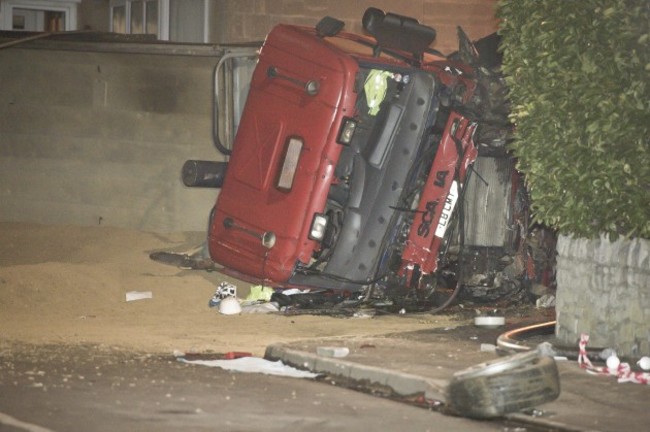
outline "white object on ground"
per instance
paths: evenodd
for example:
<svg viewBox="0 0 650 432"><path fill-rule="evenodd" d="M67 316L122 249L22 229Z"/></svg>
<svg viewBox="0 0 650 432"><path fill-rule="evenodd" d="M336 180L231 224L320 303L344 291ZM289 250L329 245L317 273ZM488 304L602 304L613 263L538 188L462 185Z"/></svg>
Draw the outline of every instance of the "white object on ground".
<svg viewBox="0 0 650 432"><path fill-rule="evenodd" d="M226 315L232 315L241 313L242 309L239 300L235 297L226 297L219 302L219 313Z"/></svg>
<svg viewBox="0 0 650 432"><path fill-rule="evenodd" d="M243 302L241 306L241 313L248 314L262 314L266 313L279 312L279 307L277 303L273 302L260 303L256 301L251 303L249 302Z"/></svg>
<svg viewBox="0 0 650 432"><path fill-rule="evenodd" d="M637 363L637 364L642 370L646 371L650 370L650 357L646 356L643 356Z"/></svg>
<svg viewBox="0 0 650 432"><path fill-rule="evenodd" d="M483 352L496 352L497 347L493 344L483 343L480 346L480 351Z"/></svg>
<svg viewBox="0 0 650 432"><path fill-rule="evenodd" d="M291 289L286 289L281 291L282 294L286 295L305 294L310 292L310 290L308 289L302 290L295 288Z"/></svg>
<svg viewBox="0 0 650 432"><path fill-rule="evenodd" d="M346 357L350 352L349 348L345 347L330 347L322 346L317 348L317 355L325 357L330 357L339 358Z"/></svg>
<svg viewBox="0 0 650 432"><path fill-rule="evenodd" d="M152 292L150 291L130 291L126 293L126 300L127 302L145 299L151 299L152 297Z"/></svg>
<svg viewBox="0 0 650 432"><path fill-rule="evenodd" d="M619 358L618 358L616 354L612 354L607 358L606 362L607 368L613 371L616 371L621 363Z"/></svg>
<svg viewBox="0 0 650 432"><path fill-rule="evenodd" d="M353 318L365 319L372 318L375 316L376 312L377 311L373 310L368 309L366 310L359 310L353 313Z"/></svg>
<svg viewBox="0 0 650 432"><path fill-rule="evenodd" d="M476 316L473 323L477 326L489 328L496 328L505 324L505 318L502 316Z"/></svg>
<svg viewBox="0 0 650 432"><path fill-rule="evenodd" d="M280 376L300 378L316 378L318 374L307 371L300 370L284 364L280 361L273 362L268 360L257 357L243 357L238 359L228 360L186 360L181 358L177 359L185 363L201 365L211 367L218 367L227 370L240 372L257 373Z"/></svg>
<svg viewBox="0 0 650 432"><path fill-rule="evenodd" d="M550 308L555 307L556 303L556 299L554 295L550 294L545 294L536 300L536 308Z"/></svg>

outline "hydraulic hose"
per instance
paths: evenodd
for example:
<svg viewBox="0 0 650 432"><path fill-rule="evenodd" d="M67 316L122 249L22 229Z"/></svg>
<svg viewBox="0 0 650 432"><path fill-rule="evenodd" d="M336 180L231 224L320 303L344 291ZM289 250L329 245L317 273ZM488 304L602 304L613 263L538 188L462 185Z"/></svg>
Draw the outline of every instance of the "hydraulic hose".
<svg viewBox="0 0 650 432"><path fill-rule="evenodd" d="M461 287L461 283L462 282L458 281L454 290L449 298L441 305L427 312L429 314L435 314L441 311L450 305L455 299L460 291Z"/></svg>
<svg viewBox="0 0 650 432"><path fill-rule="evenodd" d="M497 339L497 347L509 352L522 352L531 350L531 347L519 343L517 336L521 337L530 333L536 334L545 333L544 330L555 329L556 320L540 323L514 329L499 335Z"/></svg>
<svg viewBox="0 0 650 432"><path fill-rule="evenodd" d="M503 353L508 354L533 350L534 348L520 343L521 339L534 335L553 333L557 322L556 320L534 324L514 329L506 332L498 336L496 344L497 350ZM552 355L556 357L564 357L570 360L577 360L579 352L577 345L575 349L552 346ZM587 357L592 360L599 361L603 359L600 357L601 349L591 349L587 348Z"/></svg>

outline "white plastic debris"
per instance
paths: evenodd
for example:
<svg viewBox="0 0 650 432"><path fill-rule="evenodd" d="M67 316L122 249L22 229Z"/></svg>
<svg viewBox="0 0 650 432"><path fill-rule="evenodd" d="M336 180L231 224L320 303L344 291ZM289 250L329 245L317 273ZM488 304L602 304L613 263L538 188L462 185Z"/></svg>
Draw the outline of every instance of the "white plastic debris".
<svg viewBox="0 0 650 432"><path fill-rule="evenodd" d="M343 358L349 355L350 350L346 347L329 347L323 346L321 347L317 347L317 355L325 357Z"/></svg>
<svg viewBox="0 0 650 432"><path fill-rule="evenodd" d="M482 343L480 346L480 351L483 352L496 352L497 346L493 344Z"/></svg>
<svg viewBox="0 0 650 432"><path fill-rule="evenodd" d="M145 299L151 299L152 297L152 292L150 291L130 291L126 293L126 300L127 302L140 300Z"/></svg>
<svg viewBox="0 0 650 432"><path fill-rule="evenodd" d="M478 316L474 318L474 325L487 328L496 328L505 325L505 317L501 316Z"/></svg>
<svg viewBox="0 0 650 432"><path fill-rule="evenodd" d="M225 370L240 372L257 373L280 376L300 378L316 378L318 374L307 371L300 370L284 364L281 360L274 362L257 357L243 357L231 360L186 360L180 357L178 360L186 363L206 366L211 367L218 367Z"/></svg>
<svg viewBox="0 0 650 432"><path fill-rule="evenodd" d="M376 312L373 310L361 310L354 312L353 317L353 318L366 319L372 318L374 317Z"/></svg>
<svg viewBox="0 0 650 432"><path fill-rule="evenodd" d="M536 300L536 308L550 308L555 307L556 303L556 299L554 295L550 294L545 294Z"/></svg>
<svg viewBox="0 0 650 432"><path fill-rule="evenodd" d="M643 356L637 363L637 364L642 370L646 371L650 370L650 357L646 356Z"/></svg>
<svg viewBox="0 0 650 432"><path fill-rule="evenodd" d="M254 302L251 303L247 302L243 302L241 305L241 313L246 314L263 314L268 313L279 312L279 307L278 303L274 302L268 302L264 303Z"/></svg>
<svg viewBox="0 0 650 432"><path fill-rule="evenodd" d="M310 292L310 290L308 289L302 290L295 288L291 289L286 289L281 291L282 294L286 295L305 294Z"/></svg>

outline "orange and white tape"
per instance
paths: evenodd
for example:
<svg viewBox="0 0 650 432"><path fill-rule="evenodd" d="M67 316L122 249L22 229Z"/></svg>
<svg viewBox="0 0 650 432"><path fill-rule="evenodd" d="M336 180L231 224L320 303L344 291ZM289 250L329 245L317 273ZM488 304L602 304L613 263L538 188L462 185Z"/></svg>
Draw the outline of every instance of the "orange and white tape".
<svg viewBox="0 0 650 432"><path fill-rule="evenodd" d="M579 350L578 363L581 368L585 369L588 373L602 375L616 376L619 383L629 382L648 385L650 382L650 373L644 372L634 372L628 363L621 363L615 368L594 366L589 359L586 352L586 347L589 340L589 335L585 334L581 334L579 345Z"/></svg>

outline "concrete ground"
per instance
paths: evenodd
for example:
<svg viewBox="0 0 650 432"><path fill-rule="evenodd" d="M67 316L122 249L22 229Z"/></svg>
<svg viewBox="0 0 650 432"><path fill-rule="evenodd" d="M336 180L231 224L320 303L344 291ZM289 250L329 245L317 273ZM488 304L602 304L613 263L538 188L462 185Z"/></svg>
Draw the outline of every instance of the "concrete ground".
<svg viewBox="0 0 650 432"><path fill-rule="evenodd" d="M429 411L347 390L331 395L333 401L314 406L307 396L330 392L313 388L324 383L313 382L296 392L297 408L283 402L292 398L291 388L248 373L237 380L246 384L230 396L238 404L224 404L224 385L231 382L233 375L183 366L166 359L175 351L204 354L243 351L276 357L306 368L330 367L325 382L354 387L378 396L388 396L387 390L415 396L405 401L437 409L432 399L443 398L446 381L454 372L496 357L493 352L480 351L481 344L493 344L498 334L508 328L553 319L554 311L541 311L529 306L505 310L506 326L502 329L483 329L472 326L473 308L459 305L438 315L378 314L371 318L339 318L325 315L245 314L225 317L207 306L217 284L228 279L216 272L187 271L152 261L148 255L154 251L185 251L202 240L204 233L173 233L164 235L105 227L49 226L0 222L0 432L17 430L6 422L11 418L61 431L86 430L171 430L184 423L191 430L214 430L223 418L233 423L229 430L394 430L413 426L410 430L506 430L503 422L476 422ZM536 407L535 416L517 414L516 419L537 425L525 427L526 432L541 430L576 430L627 431L648 430L650 387L633 384L617 384L614 378L589 375L573 362L559 362L562 391L558 400ZM351 352L346 358L334 359L315 356L318 346L346 346ZM337 421L337 406L361 399L367 408L362 414L349 411L345 421ZM151 292L152 298L140 301L125 301L125 294L134 291ZM246 411L253 400L255 415L239 423L237 413ZM245 297L249 285L238 283L238 295ZM401 415L404 409L409 421L387 415ZM427 427L433 421L441 427ZM299 422L307 415L308 423Z"/></svg>
<svg viewBox="0 0 650 432"><path fill-rule="evenodd" d="M358 392L332 384L329 380L292 378L226 371L221 369L179 362L174 357L139 353L112 347L84 345L30 345L0 342L0 432L15 432L214 431L252 432L265 431L392 431L396 430L462 432L466 431L489 432L516 431L505 421L482 422L444 415L435 411Z"/></svg>
<svg viewBox="0 0 650 432"><path fill-rule="evenodd" d="M447 380L457 371L498 357L496 353L481 351L481 344L494 344L497 336L503 329L485 329L466 325L453 328L424 330L374 337L349 337L312 340L271 346L267 349L267 357L281 359L291 364L304 367L310 370L338 374L370 388L369 383L387 387L395 392L403 394L416 393L423 394L428 399L444 400ZM650 411L647 406L650 399L650 386L631 383L617 383L615 377L593 375L580 368L575 360L558 360L561 391L559 398L523 413L509 414L507 418L540 430L595 431L638 431L647 430L650 423ZM347 347L351 353L343 358L317 356L317 347Z"/></svg>

